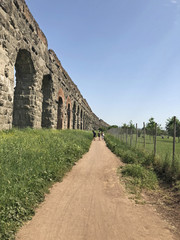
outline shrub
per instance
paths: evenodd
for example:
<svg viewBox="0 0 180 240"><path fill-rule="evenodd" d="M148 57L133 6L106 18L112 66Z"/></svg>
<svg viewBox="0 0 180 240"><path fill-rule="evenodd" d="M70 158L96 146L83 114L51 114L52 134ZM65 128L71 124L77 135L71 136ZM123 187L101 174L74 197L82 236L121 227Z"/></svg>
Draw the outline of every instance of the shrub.
<svg viewBox="0 0 180 240"><path fill-rule="evenodd" d="M139 186L141 189L144 188L149 189L153 189L157 188L158 184L157 176L156 175L152 170L148 170L142 166L138 164L128 164L122 168L122 175L125 176L129 176L133 178L134 180L134 184Z"/></svg>

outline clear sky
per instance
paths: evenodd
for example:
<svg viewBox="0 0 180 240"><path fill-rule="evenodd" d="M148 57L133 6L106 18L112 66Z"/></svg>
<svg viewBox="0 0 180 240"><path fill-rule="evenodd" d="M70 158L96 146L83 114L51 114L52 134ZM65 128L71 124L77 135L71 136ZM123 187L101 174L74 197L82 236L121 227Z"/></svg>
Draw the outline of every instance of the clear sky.
<svg viewBox="0 0 180 240"><path fill-rule="evenodd" d="M47 37L49 48L54 50L62 64L83 95L87 100L94 113L111 125L115 124L119 126L131 120L141 128L143 122L147 122L150 117L154 117L156 121L164 127L167 119L175 115L180 119L180 0L50 0L26 0L27 5L40 27Z"/></svg>

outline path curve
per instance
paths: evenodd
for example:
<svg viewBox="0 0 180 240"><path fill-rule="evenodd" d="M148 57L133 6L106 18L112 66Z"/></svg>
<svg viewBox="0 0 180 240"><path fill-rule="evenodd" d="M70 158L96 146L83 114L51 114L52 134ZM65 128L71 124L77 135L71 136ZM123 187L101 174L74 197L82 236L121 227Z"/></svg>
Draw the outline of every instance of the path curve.
<svg viewBox="0 0 180 240"><path fill-rule="evenodd" d="M45 201L41 204L32 220L26 224L17 234L16 240L146 240L172 240L174 239L167 222L159 216L153 207L145 205L136 205L132 200L128 199L128 195L121 184L117 175L117 167L121 164L119 159L107 148L104 141L97 140L92 142L90 150L73 168L67 175L61 183L56 183L52 188L50 192L46 197Z"/></svg>

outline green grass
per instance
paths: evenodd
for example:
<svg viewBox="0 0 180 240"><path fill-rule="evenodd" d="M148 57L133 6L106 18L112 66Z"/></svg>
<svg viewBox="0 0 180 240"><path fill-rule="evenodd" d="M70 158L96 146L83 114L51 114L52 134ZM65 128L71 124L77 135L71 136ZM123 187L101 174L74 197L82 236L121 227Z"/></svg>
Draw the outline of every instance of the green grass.
<svg viewBox="0 0 180 240"><path fill-rule="evenodd" d="M173 138L171 137L167 138L166 136L163 140L161 136L158 136L157 139L156 156L153 162L155 170L162 178L166 179L166 181L170 182L178 180L180 180L180 142L178 142L178 138L176 138L175 157L174 163L172 160L173 158ZM153 137L151 136L146 136L146 144L144 149L144 138L140 137L138 137L138 141L136 145L136 135L133 135L133 139L131 147L147 153L152 154L154 153L154 148ZM125 134L123 139L121 135L116 135L115 137L120 141L124 140L123 141L125 144L126 142ZM130 146L130 138L128 135L128 138L127 145Z"/></svg>
<svg viewBox="0 0 180 240"><path fill-rule="evenodd" d="M144 188L153 189L153 186L157 186L157 179L156 174L161 178L168 182L178 185L180 178L180 163L179 158L176 157L174 163L172 163L172 158L167 154L163 157L158 155L154 157L151 151L147 151L143 149L132 147L125 143L119 140L118 138L111 135L107 134L105 138L106 144L111 150L113 152L122 159L123 162L127 163L127 165L123 167L121 171L123 176L125 177L129 185L132 187L132 185L138 187L140 190Z"/></svg>
<svg viewBox="0 0 180 240"><path fill-rule="evenodd" d="M13 130L0 132L0 239L7 240L14 239L14 235L18 227L20 227L24 221L30 219L39 203L44 200L44 194L48 192L49 187L55 182L60 181L66 172L69 171L76 161L81 158L84 153L88 151L92 140L92 134L89 132L70 130L56 131L58 130L37 130L29 129L21 130L11 129Z"/></svg>
<svg viewBox="0 0 180 240"><path fill-rule="evenodd" d="M137 186L141 189L156 189L158 185L158 181L156 175L153 171L154 170L147 169L141 165L139 164L127 164L127 165L123 167L122 171L121 171L123 176L130 177L132 177L133 181L133 184Z"/></svg>
<svg viewBox="0 0 180 240"><path fill-rule="evenodd" d="M129 165L125 166L117 172L121 172L122 178L130 192L136 194L135 198L139 198L142 188L150 188L147 186L156 186L155 182L156 182L157 177L153 177L150 172L150 178L145 178L141 176L140 172L152 171L157 176L161 183L164 182L170 186L174 191L180 191L180 159L178 154L179 152L180 143L178 143L178 139L176 139L176 153L175 160L176 161L172 162L172 141L172 136L168 140L166 136L163 140L160 136L157 139L157 155L154 157L153 151L154 147L152 137L146 136L146 148L143 147L144 139L142 138L138 138L138 143L137 148L135 143L136 137L134 134L133 139L133 143L130 148L130 138L128 138L128 143L127 145L125 136L122 142L122 136L119 136L115 130L112 134L116 136L114 137L111 135L106 135L106 142L108 147L118 156L120 156L123 161ZM123 170L125 167L125 173Z"/></svg>
<svg viewBox="0 0 180 240"><path fill-rule="evenodd" d="M163 140L161 136L157 136L157 154L160 156L165 157L167 154L169 157L172 156L173 148L173 137L166 138L168 137L166 135ZM136 143L136 136L137 135L133 134L132 143L132 147L136 147L140 149L144 149L144 139L141 135L141 137L138 137L137 146ZM154 150L153 136L146 135L146 143L145 148L148 152L152 153ZM180 157L180 142L178 142L178 138L176 138L176 155L179 159ZM117 135L118 140L122 140L123 138L120 136L122 135ZM130 137L128 134L128 145L130 145ZM125 136L124 138L124 142L126 141Z"/></svg>

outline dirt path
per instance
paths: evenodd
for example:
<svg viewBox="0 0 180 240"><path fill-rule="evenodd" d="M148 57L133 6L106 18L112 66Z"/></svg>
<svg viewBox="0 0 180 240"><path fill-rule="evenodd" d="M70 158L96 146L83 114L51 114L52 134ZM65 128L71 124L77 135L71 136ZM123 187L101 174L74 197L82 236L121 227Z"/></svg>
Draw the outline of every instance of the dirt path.
<svg viewBox="0 0 180 240"><path fill-rule="evenodd" d="M45 202L40 206L32 220L21 229L18 234L16 240L170 240L174 239L167 222L161 219L153 207L145 205L137 205L131 200L129 200L127 195L116 174L117 168L120 164L119 158L112 154L103 141L97 141L92 142L90 150L77 164L68 175L64 178L63 182L55 184L52 189L50 194L46 198Z"/></svg>

